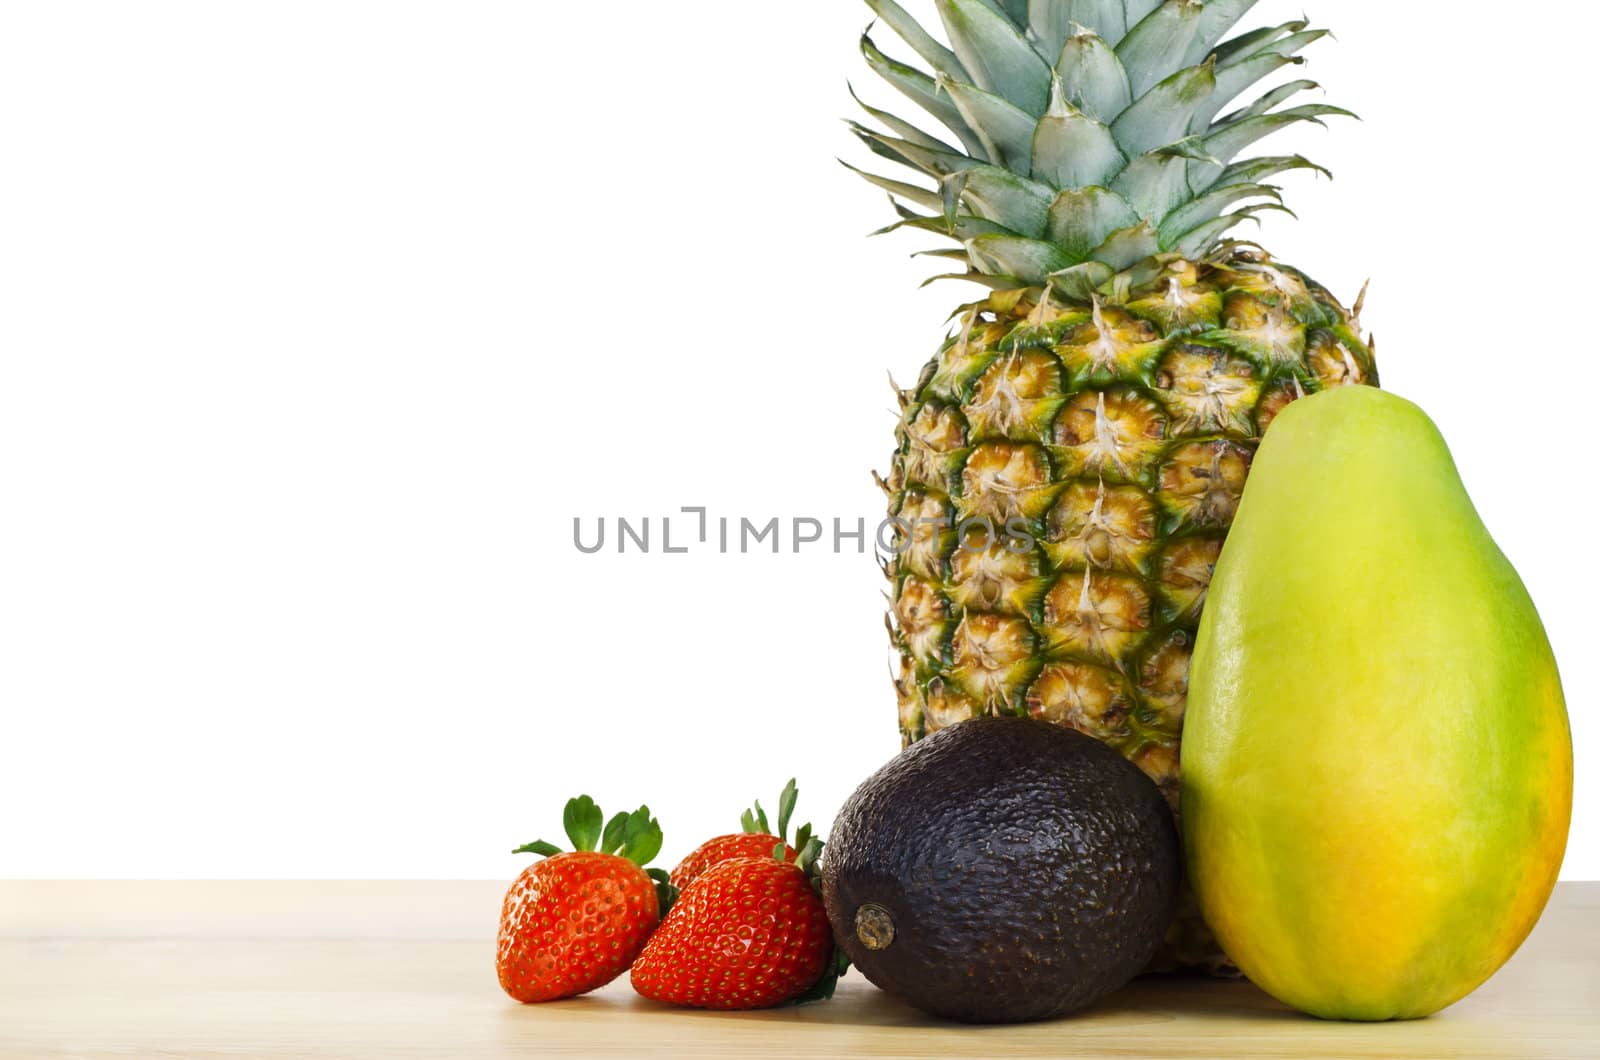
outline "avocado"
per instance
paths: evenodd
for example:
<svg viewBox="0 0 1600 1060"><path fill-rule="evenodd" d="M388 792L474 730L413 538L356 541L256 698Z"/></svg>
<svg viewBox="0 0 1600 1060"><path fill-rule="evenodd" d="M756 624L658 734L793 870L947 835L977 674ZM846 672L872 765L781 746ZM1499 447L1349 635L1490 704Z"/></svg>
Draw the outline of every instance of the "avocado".
<svg viewBox="0 0 1600 1060"><path fill-rule="evenodd" d="M1092 1004L1136 976L1154 956L1175 913L1182 854L1171 812L1156 785L1112 748L1073 730L1023 717L988 717L957 724L905 750L860 786L835 820L822 860L824 902L838 943L865 977L883 990L930 1014L965 1022L1006 1023L1057 1018Z"/></svg>

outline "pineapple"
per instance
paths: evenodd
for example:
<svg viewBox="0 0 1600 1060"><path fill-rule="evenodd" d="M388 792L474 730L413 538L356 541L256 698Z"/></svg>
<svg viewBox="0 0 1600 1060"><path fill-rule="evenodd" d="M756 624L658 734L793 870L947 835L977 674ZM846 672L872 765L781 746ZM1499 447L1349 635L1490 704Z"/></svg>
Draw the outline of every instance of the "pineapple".
<svg viewBox="0 0 1600 1060"><path fill-rule="evenodd" d="M897 391L901 414L891 472L883 483L900 538L889 561L900 730L907 743L980 714L1025 714L1078 729L1115 746L1156 781L1177 813L1179 747L1190 655L1208 584L1263 430L1286 404L1325 387L1378 383L1370 342L1361 336L1358 316L1302 272L1227 234L1262 210L1284 209L1273 175L1321 168L1300 155L1240 158L1251 145L1282 127L1349 113L1327 104L1284 105L1314 83L1291 79L1226 114L1224 110L1324 34L1303 21L1233 33L1252 0L934 0L950 45L942 44L892 0L865 0L932 73L886 56L867 33L860 43L868 65L943 127L939 134L862 103L876 127L851 126L871 151L918 174L907 181L856 170L889 194L900 219L888 229L918 229L956 241L939 252L989 293L955 312L952 333L911 390ZM1175 925L1167 963L1221 965L1220 954L1192 908Z"/></svg>

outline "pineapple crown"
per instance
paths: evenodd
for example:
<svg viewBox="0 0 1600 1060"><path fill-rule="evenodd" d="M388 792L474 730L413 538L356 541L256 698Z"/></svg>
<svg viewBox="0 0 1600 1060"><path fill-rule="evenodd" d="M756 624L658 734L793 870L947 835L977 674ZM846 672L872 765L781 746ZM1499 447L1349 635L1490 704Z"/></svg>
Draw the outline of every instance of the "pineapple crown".
<svg viewBox="0 0 1600 1060"><path fill-rule="evenodd" d="M1301 20L1226 36L1257 0L934 0L951 46L940 43L893 0L865 2L934 72L929 73L886 56L865 32L860 45L870 67L961 141L959 148L897 116L857 101L887 132L852 122L852 130L874 153L933 178L932 189L848 167L887 192L901 220L882 231L911 227L954 238L961 248L930 252L965 263L968 271L951 275L1002 289L1044 285L1085 298L1129 269L1168 255L1195 260L1218 252L1229 229L1267 209L1289 212L1270 176L1296 169L1326 170L1300 155L1239 158L1260 139L1287 126L1351 112L1322 103L1283 107L1292 97L1319 86L1308 80L1288 81L1224 116L1222 109L1276 70L1305 61L1297 53L1326 34Z"/></svg>

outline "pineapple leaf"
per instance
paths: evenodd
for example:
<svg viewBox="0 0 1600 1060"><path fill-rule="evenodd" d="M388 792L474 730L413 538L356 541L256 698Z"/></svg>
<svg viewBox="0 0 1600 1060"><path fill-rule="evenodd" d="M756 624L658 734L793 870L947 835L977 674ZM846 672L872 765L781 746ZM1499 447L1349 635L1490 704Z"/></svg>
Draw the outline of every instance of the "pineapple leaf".
<svg viewBox="0 0 1600 1060"><path fill-rule="evenodd" d="M1216 90L1206 106L1202 107L1197 116L1198 124L1208 124L1230 103L1241 95L1248 87L1284 66L1304 61L1296 58L1279 56L1271 53L1263 54L1241 62L1218 68Z"/></svg>
<svg viewBox="0 0 1600 1060"><path fill-rule="evenodd" d="M1020 30L1026 30L1028 26L1028 16L1029 0L984 0L986 5L994 9L1006 17Z"/></svg>
<svg viewBox="0 0 1600 1060"><path fill-rule="evenodd" d="M1224 117L1222 123L1231 123L1270 112L1280 104L1302 92L1316 89L1320 87L1316 82L1308 80L1296 80L1281 85L1267 92L1249 105Z"/></svg>
<svg viewBox="0 0 1600 1060"><path fill-rule="evenodd" d="M990 159L1024 177L1030 176L1032 140L1037 119L1000 97L963 83L941 78L940 87L948 93L966 122L981 138Z"/></svg>
<svg viewBox="0 0 1600 1060"><path fill-rule="evenodd" d="M886 234L904 227L916 229L956 239L963 243L976 236L988 234L1015 234L1001 224L964 214L951 218L940 216L931 217L913 214L906 210L902 220L872 234Z"/></svg>
<svg viewBox="0 0 1600 1060"><path fill-rule="evenodd" d="M1300 155L1256 158L1235 163L1226 168L1216 183L1221 184L1230 184L1238 182L1257 182L1269 177L1295 170L1312 170L1331 180L1333 175L1329 170Z"/></svg>
<svg viewBox="0 0 1600 1060"><path fill-rule="evenodd" d="M1121 271L1159 252L1161 248L1158 234L1148 221L1141 220L1136 225L1113 232L1092 253L1093 260L1103 263L1116 271Z"/></svg>
<svg viewBox="0 0 1600 1060"><path fill-rule="evenodd" d="M943 213L946 219L953 222L960 212L963 198L969 178L968 171L960 171L940 180L939 191Z"/></svg>
<svg viewBox="0 0 1600 1060"><path fill-rule="evenodd" d="M1084 302L1090 301L1101 287L1115 276L1115 271L1104 262L1090 260L1053 274L1049 278L1051 286L1071 298Z"/></svg>
<svg viewBox="0 0 1600 1060"><path fill-rule="evenodd" d="M1118 36L1118 43L1146 19L1156 12L1163 6L1164 0L1122 0L1121 5L1123 9L1123 29Z"/></svg>
<svg viewBox="0 0 1600 1060"><path fill-rule="evenodd" d="M1159 0L1130 6L1144 10L1130 12L1126 0L1031 0L1028 22L1048 54L1059 49L1077 27L1087 28L1109 42L1120 41L1128 32L1130 13L1135 22L1159 5Z"/></svg>
<svg viewBox="0 0 1600 1060"><path fill-rule="evenodd" d="M1203 140L1194 136L1190 136L1158 149L1158 153L1182 157L1192 161L1215 164L1219 164L1216 159L1207 152Z"/></svg>
<svg viewBox="0 0 1600 1060"><path fill-rule="evenodd" d="M1168 0L1131 28L1115 50L1127 71L1133 96L1138 99L1163 79L1172 66L1174 57L1186 54L1199 31L1203 6L1198 0Z"/></svg>
<svg viewBox="0 0 1600 1060"><path fill-rule="evenodd" d="M1043 185L1019 177L1004 169L984 164L954 175L944 180L944 205L947 218L956 216L953 204L965 201L975 215L1000 224L1015 233L1030 238L1041 238L1046 232L1049 206L1055 197L1055 192Z"/></svg>
<svg viewBox="0 0 1600 1060"><path fill-rule="evenodd" d="M914 143L894 138L854 123L849 123L852 131L871 150L878 155L937 178L981 164L963 154L926 148Z"/></svg>
<svg viewBox="0 0 1600 1060"><path fill-rule="evenodd" d="M1140 217L1155 220L1163 218L1191 197L1187 179L1188 166L1194 164L1184 154L1163 148L1143 155L1133 161L1112 183L1111 188L1129 202Z"/></svg>
<svg viewBox="0 0 1600 1060"><path fill-rule="evenodd" d="M1225 215L1224 218L1214 218L1199 227L1193 232L1188 232L1170 246L1174 253L1192 259L1205 254L1228 231L1238 224L1244 218L1231 218Z"/></svg>
<svg viewBox="0 0 1600 1060"><path fill-rule="evenodd" d="M1202 62L1213 50L1230 29L1256 4L1257 0L1206 0L1196 35L1182 61L1182 65L1191 66Z"/></svg>
<svg viewBox="0 0 1600 1060"><path fill-rule="evenodd" d="M1304 30L1310 25L1307 19L1298 19L1275 26L1265 27L1250 31L1218 44L1214 50L1219 66L1225 66L1230 63L1258 53L1263 47L1290 34Z"/></svg>
<svg viewBox="0 0 1600 1060"><path fill-rule="evenodd" d="M1322 117L1335 116L1356 117L1351 111L1326 104L1309 104L1288 110L1242 118L1231 122L1220 123L1200 141L1206 153L1222 167L1231 162L1245 149L1264 137L1287 126L1306 121L1322 124Z"/></svg>
<svg viewBox="0 0 1600 1060"><path fill-rule="evenodd" d="M969 154L988 161L981 141L967 125L952 101L940 92L934 79L921 71L888 58L875 45L868 36L863 35L860 42L862 52L869 66L885 80L922 108L958 137Z"/></svg>
<svg viewBox="0 0 1600 1060"><path fill-rule="evenodd" d="M1261 203L1234 212L1205 223L1195 230L1182 236L1170 249L1186 258L1197 258L1211 250L1221 236L1243 221L1253 219L1257 213L1270 209L1292 214L1288 208L1275 203Z"/></svg>
<svg viewBox="0 0 1600 1060"><path fill-rule="evenodd" d="M1208 122L1228 104L1241 95L1247 88L1287 65L1304 63L1295 53L1326 35L1326 31L1310 31L1295 34L1249 55L1225 62L1219 61L1217 70L1218 86L1210 105L1202 110L1201 117Z"/></svg>
<svg viewBox="0 0 1600 1060"><path fill-rule="evenodd" d="M1060 49L1056 70L1056 76L1068 101L1088 115L1103 122L1111 122L1126 110L1132 101L1132 95L1126 71L1114 52L1101 37L1092 33L1076 33L1068 36Z"/></svg>
<svg viewBox="0 0 1600 1060"><path fill-rule="evenodd" d="M969 241L968 247L975 264L987 272L1002 272L1017 277L1031 286L1043 283L1047 275L1075 264L1066 252L1054 243L1008 235L984 235Z"/></svg>
<svg viewBox="0 0 1600 1060"><path fill-rule="evenodd" d="M977 87L1001 96L1034 116L1042 116L1048 103L1051 74L1050 68L1009 19L979 0L936 0L936 5L955 51Z"/></svg>
<svg viewBox="0 0 1600 1060"><path fill-rule="evenodd" d="M919 287L924 288L942 280L957 280L975 283L997 292L1009 291L1025 286L1017 277L990 275L975 270L962 273L945 273L932 276L922 282Z"/></svg>
<svg viewBox="0 0 1600 1060"><path fill-rule="evenodd" d="M1272 42L1249 55L1253 58L1266 54L1288 57L1296 55L1310 45L1328 36L1329 30L1300 28L1280 39Z"/></svg>
<svg viewBox="0 0 1600 1060"><path fill-rule="evenodd" d="M1209 221L1221 216L1225 210L1244 200L1254 198L1267 198L1281 202L1279 190L1273 186L1257 183L1236 183L1215 188L1176 210L1162 221L1161 232L1163 247L1171 247L1184 236Z"/></svg>
<svg viewBox="0 0 1600 1060"><path fill-rule="evenodd" d="M847 86L853 99L872 117L890 130L906 140L926 149L956 154L956 148L888 112L871 106L862 101L854 91L853 86Z"/></svg>
<svg viewBox="0 0 1600 1060"><path fill-rule="evenodd" d="M1028 28L1044 54L1058 53L1075 31L1075 26L1083 26L1091 22L1094 14L1080 12L1076 9L1085 7L1102 8L1108 5L1101 3L1079 4L1072 0L1029 0Z"/></svg>
<svg viewBox="0 0 1600 1060"><path fill-rule="evenodd" d="M1035 179L1056 188L1076 188L1107 183L1126 166L1127 160L1112 130L1097 120L1081 113L1053 113L1038 122L1032 137L1032 171Z"/></svg>
<svg viewBox="0 0 1600 1060"><path fill-rule="evenodd" d="M841 160L841 164L867 181L889 192L891 196L898 196L925 208L938 209L943 205L939 195L926 189L867 172Z"/></svg>
<svg viewBox="0 0 1600 1060"><path fill-rule="evenodd" d="M1122 114L1111 127L1118 143L1129 156L1137 156L1179 140L1189 133L1196 115L1214 93L1216 82L1213 65L1208 62L1178 72L1147 92Z"/></svg>
<svg viewBox="0 0 1600 1060"><path fill-rule="evenodd" d="M935 39L894 0L865 0L868 6L908 45L937 72L962 80L968 79L967 71L956 54Z"/></svg>
<svg viewBox="0 0 1600 1060"><path fill-rule="evenodd" d="M586 795L581 795L568 801L564 809L563 818L564 829L575 851L593 851L601 836L603 824L603 814L592 798Z"/></svg>
<svg viewBox="0 0 1600 1060"><path fill-rule="evenodd" d="M1137 224L1140 219L1136 211L1121 196L1103 187L1092 186L1079 189L1069 189L1060 193L1049 209L1049 238L1078 263L1088 259L1095 247L1099 246L1114 231Z"/></svg>

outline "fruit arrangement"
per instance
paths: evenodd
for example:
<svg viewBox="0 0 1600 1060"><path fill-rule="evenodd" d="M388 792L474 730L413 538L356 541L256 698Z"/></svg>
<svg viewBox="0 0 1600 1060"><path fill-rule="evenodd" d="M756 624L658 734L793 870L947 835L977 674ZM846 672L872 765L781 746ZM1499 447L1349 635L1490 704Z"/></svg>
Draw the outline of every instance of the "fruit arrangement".
<svg viewBox="0 0 1600 1060"><path fill-rule="evenodd" d="M576 854L539 841L513 851L544 855L513 884L503 905L497 965L502 988L517 1001L538 1002L573 997L607 984L628 970L636 992L653 1000L706 1009L741 1010L830 998L843 967L823 905L816 862L823 845L808 824L800 827L791 846L786 835L799 790L792 778L780 794L778 826L774 834L759 803L742 818L743 832L708 839L671 871L641 868L661 850L662 833L646 807L616 817L601 830L601 814L587 795L568 802L565 820Z"/></svg>
<svg viewBox="0 0 1600 1060"><path fill-rule="evenodd" d="M1557 881L1570 819L1574 755L1556 663L1531 598L1476 514L1438 429L1416 405L1382 391L1360 311L1232 231L1263 210L1285 210L1275 175L1321 168L1300 155L1246 155L1275 130L1348 112L1294 100L1315 84L1293 79L1254 90L1326 33L1302 21L1241 30L1254 0L934 0L947 44L891 0L865 2L923 65L892 58L863 34L866 63L939 127L862 104L873 125L851 125L869 151L911 173L857 172L890 195L900 229L946 237L955 245L935 252L986 293L956 309L948 338L901 400L895 452L883 486L899 539L886 562L902 751L849 798L824 846L807 826L787 840L796 787L784 788L775 831L757 803L738 833L708 839L669 874L642 868L661 848L647 808L607 822L586 798L567 807L574 854L546 845L506 897L500 941L500 983L519 1001L570 997L621 976L649 999L715 1010L825 999L850 963L882 990L937 1016L976 1023L1052 1019L1084 1009L1141 973L1190 966L1246 977L1280 1000L1319 1017L1364 1020L1424 1017L1466 996L1502 966L1534 926Z"/></svg>
<svg viewBox="0 0 1600 1060"><path fill-rule="evenodd" d="M863 172L891 196L900 219L892 226L955 240L947 255L992 293L956 308L957 329L899 400L902 412L885 492L907 539L888 567L901 734L908 744L975 715L1018 712L1076 728L1115 746L1155 780L1177 811L1181 731L1191 659L1209 577L1237 508L1261 434L1291 401L1330 388L1378 382L1359 316L1301 271L1227 235L1261 210L1284 209L1274 175L1317 166L1303 157L1246 154L1274 130L1348 113L1325 103L1288 105L1313 83L1292 80L1230 110L1256 83L1299 61L1296 54L1326 34L1302 21L1232 33L1251 2L1168 0L1012 3L938 0L950 47L939 44L892 0L867 3L931 71L890 58L868 33L860 45L869 67L944 128L940 133L874 107L854 132L873 153L912 172L914 182ZM1221 954L1189 901L1163 963L1220 965Z"/></svg>

